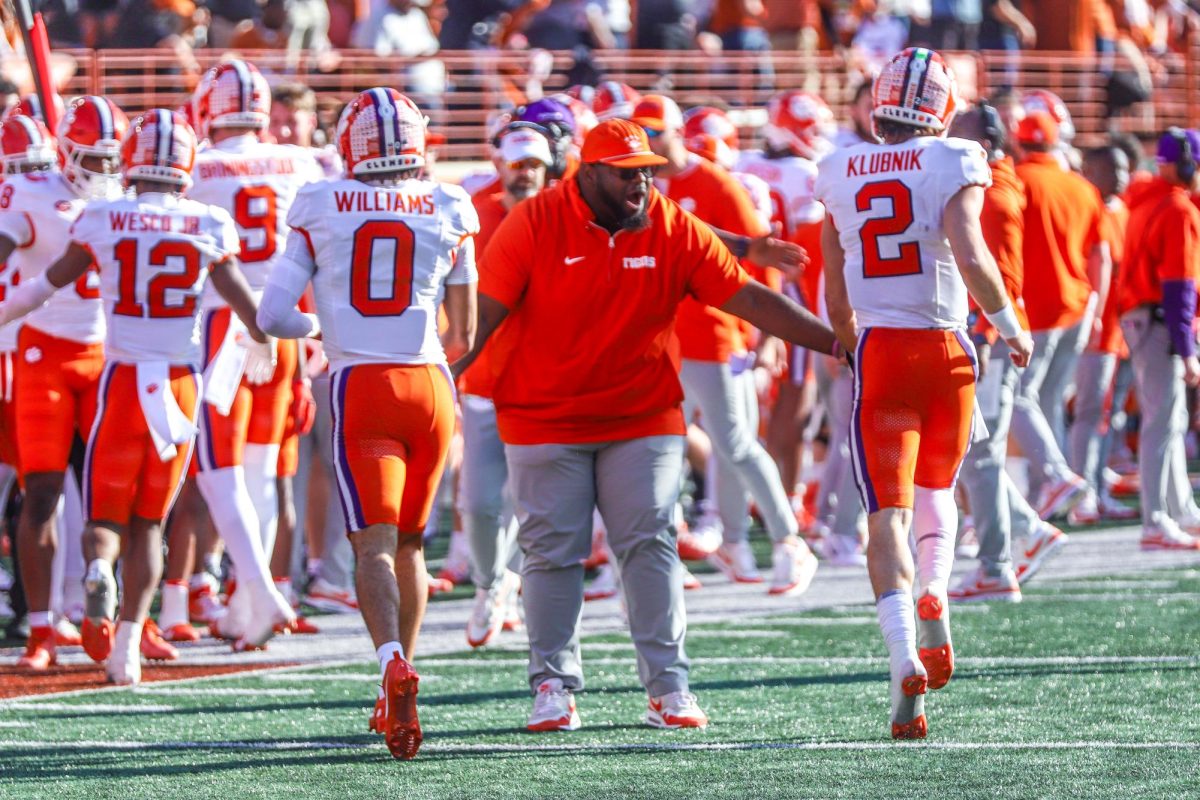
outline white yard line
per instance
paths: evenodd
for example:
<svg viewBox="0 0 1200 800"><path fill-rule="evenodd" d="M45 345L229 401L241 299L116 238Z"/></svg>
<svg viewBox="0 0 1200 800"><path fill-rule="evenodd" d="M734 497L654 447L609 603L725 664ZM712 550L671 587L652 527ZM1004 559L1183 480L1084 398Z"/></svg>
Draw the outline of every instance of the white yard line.
<svg viewBox="0 0 1200 800"><path fill-rule="evenodd" d="M426 743L420 751L425 754L443 753L504 754L520 755L538 752L593 753L612 752L792 750L807 751L884 751L911 748L942 751L965 751L1126 750L1148 751L1163 750L1200 751L1200 743L1180 741L1130 742L1109 741L995 742L706 742L658 742L615 744L539 744L522 742L509 744L442 744L435 741ZM365 743L306 741L289 742L215 741L175 741L153 742L128 741L51 741L0 740L0 750L38 750L42 749L104 751L177 750L298 751L384 750L382 741Z"/></svg>
<svg viewBox="0 0 1200 800"><path fill-rule="evenodd" d="M1140 664L1181 664L1200 667L1200 656L1047 656L1043 657L961 657L956 659L956 664L966 667L1093 666ZM691 659L692 665L780 664L785 665L871 665L887 663L887 659L881 656L846 657L842 656L744 656L740 657L699 657ZM499 659L431 658L417 662L419 671L435 670L439 667L524 667L528 662L525 658ZM632 653L632 645L606 644L583 644L585 664L599 666L633 665L633 657L623 658L607 657L587 658L586 651L600 649L614 651L625 649Z"/></svg>
<svg viewBox="0 0 1200 800"><path fill-rule="evenodd" d="M159 713L169 713L177 710L175 706L156 704L133 704L129 705L78 703L40 702L36 700L13 702L7 702L0 704L0 711L63 711L92 714L116 714L129 715Z"/></svg>
<svg viewBox="0 0 1200 800"><path fill-rule="evenodd" d="M1177 589L1179 585L1179 580L1125 580L1093 578L1073 579L1031 585L1031 589L1043 588L1047 589L1066 590L1086 589L1091 590L1154 590Z"/></svg>
<svg viewBox="0 0 1200 800"><path fill-rule="evenodd" d="M219 688L179 687L174 686L160 687L152 684L148 686L135 688L132 692L135 696L148 695L191 697L202 697L209 696L234 698L238 699L252 697L306 697L314 694L314 689L279 689L265 688L261 689L240 687L223 689Z"/></svg>

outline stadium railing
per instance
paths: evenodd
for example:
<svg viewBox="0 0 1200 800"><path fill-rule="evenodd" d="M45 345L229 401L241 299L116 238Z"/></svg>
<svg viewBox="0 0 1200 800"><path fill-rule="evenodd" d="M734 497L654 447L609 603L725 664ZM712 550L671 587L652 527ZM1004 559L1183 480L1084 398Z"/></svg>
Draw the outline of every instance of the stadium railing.
<svg viewBox="0 0 1200 800"><path fill-rule="evenodd" d="M273 76L290 76L311 86L318 94L327 118L357 92L375 85L389 85L412 94L431 117L431 127L447 137L439 156L444 159L485 159L484 140L488 114L521 101L527 88L530 55L522 52L442 52L432 59L409 60L379 57L368 51L339 51L335 68L306 52L289 61L283 51L245 51L239 54ZM1071 110L1082 147L1097 143L1109 129L1153 133L1170 124L1200 125L1197 69L1200 64L1200 45L1194 43L1186 53L1169 54L1162 59L1165 75L1148 102L1136 103L1114 118L1105 117L1105 65L1096 57L1065 53L1035 52L1026 53L978 52L950 54L966 98L985 95L1006 84L1021 89L1045 88L1059 94ZM609 80L622 81L641 91L667 91L683 105L716 101L734 109L762 109L774 92L800 87L821 94L841 120L862 75L836 54L730 53L715 59L696 52L595 52L592 64ZM78 67L65 92L106 94L129 112L157 106L176 107L184 102L199 76L192 70L182 70L174 52L162 50L72 50ZM554 52L552 75L542 84L546 93L564 90L575 59L571 52ZM757 145L763 115L743 114L743 146ZM222 51L196 51L197 62L203 69L222 58ZM1111 69L1127 69L1118 56Z"/></svg>

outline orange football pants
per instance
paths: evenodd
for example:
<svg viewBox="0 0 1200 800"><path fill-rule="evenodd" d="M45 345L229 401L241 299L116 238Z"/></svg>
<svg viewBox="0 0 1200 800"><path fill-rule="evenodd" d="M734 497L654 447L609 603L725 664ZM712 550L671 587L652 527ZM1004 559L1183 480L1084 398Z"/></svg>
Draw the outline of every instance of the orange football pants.
<svg viewBox="0 0 1200 800"><path fill-rule="evenodd" d="M856 482L868 513L891 507L913 508L914 485L932 489L952 488L970 441L973 418L976 374L975 351L963 331L868 328L860 332L855 361L855 399L851 430L851 444Z"/></svg>
<svg viewBox="0 0 1200 800"><path fill-rule="evenodd" d="M133 515L146 519L160 521L165 518L178 493L192 453L194 441L177 447L178 452L171 461L163 462L156 451L139 403L135 365L111 362L105 369L101 382L97 423L88 442L84 475L84 508L87 519L127 525ZM190 367L172 366L170 372L170 388L182 412L194 421L200 392L200 378Z"/></svg>
<svg viewBox="0 0 1200 800"><path fill-rule="evenodd" d="M278 344L276 369L270 381L254 387L243 380L227 416L221 416L212 405L204 403L201 410L196 465L199 472L242 465L245 444L278 444L282 442L291 399L291 383L297 364L297 341L280 339ZM232 312L228 307L206 312L201 323L206 368L219 351L227 332Z"/></svg>
<svg viewBox="0 0 1200 800"><path fill-rule="evenodd" d="M15 388L18 458L23 475L50 472L62 472L66 469L75 432L84 438L88 438L96 414L99 380L104 367L103 343L84 344L52 336L26 324L19 331Z"/></svg>
<svg viewBox="0 0 1200 800"><path fill-rule="evenodd" d="M446 461L455 424L454 391L450 375L443 365L362 364L341 368L331 378L332 437L336 482L349 533L377 524L395 524L401 534L420 534L425 527Z"/></svg>

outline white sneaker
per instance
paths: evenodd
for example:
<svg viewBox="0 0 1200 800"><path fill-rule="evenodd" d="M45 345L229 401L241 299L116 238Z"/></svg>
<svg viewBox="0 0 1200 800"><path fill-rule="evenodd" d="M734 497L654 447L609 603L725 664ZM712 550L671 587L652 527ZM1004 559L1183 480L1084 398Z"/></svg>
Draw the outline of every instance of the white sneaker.
<svg viewBox="0 0 1200 800"><path fill-rule="evenodd" d="M1114 498L1106 487L1100 491L1098 502L1098 509L1102 519L1117 521L1128 521L1140 518L1140 512L1136 509L1127 506Z"/></svg>
<svg viewBox="0 0 1200 800"><path fill-rule="evenodd" d="M359 608L357 598L354 589L343 590L322 578L318 577L310 583L304 599L305 603L320 610L335 613L359 613Z"/></svg>
<svg viewBox="0 0 1200 800"><path fill-rule="evenodd" d="M847 536L830 533L819 542L819 556L833 566L848 567L865 567L867 562L865 549L862 542L855 536Z"/></svg>
<svg viewBox="0 0 1200 800"><path fill-rule="evenodd" d="M476 648L484 646L498 635L504 624L506 617L508 598L513 594L512 587L519 584L519 577L511 570L506 572L498 583L487 589L477 588L472 612L467 622L466 636L469 646Z"/></svg>
<svg viewBox="0 0 1200 800"><path fill-rule="evenodd" d="M470 576L470 549L466 534L462 531L452 531L450 535L450 541L448 553L442 568L437 574L438 579L446 580L456 585L469 582Z"/></svg>
<svg viewBox="0 0 1200 800"><path fill-rule="evenodd" d="M254 599L252 612L246 624L241 638L234 643L234 650L259 648L275 635L277 626L287 626L295 621L296 615L287 600L275 589L274 585L270 585L263 596ZM238 591L248 591L247 587Z"/></svg>
<svg viewBox="0 0 1200 800"><path fill-rule="evenodd" d="M1070 472L1067 476L1056 479L1046 481L1041 488L1035 509L1040 519L1048 520L1063 516L1069 512L1074 505L1082 499L1088 488L1087 482Z"/></svg>
<svg viewBox="0 0 1200 800"><path fill-rule="evenodd" d="M583 599L588 602L596 600L606 599L616 596L619 590L619 577L615 565L611 563L607 563L600 566L596 576L585 590Z"/></svg>
<svg viewBox="0 0 1200 800"><path fill-rule="evenodd" d="M581 724L573 693L565 688L561 679L553 678L543 681L538 687L534 699L533 709L527 723L527 730L540 732L549 731L568 731L577 730Z"/></svg>
<svg viewBox="0 0 1200 800"><path fill-rule="evenodd" d="M1022 598L1020 587L1013 569L1006 569L997 577L987 575L982 566L978 568L964 577L948 594L950 600L958 602L987 601L1020 602Z"/></svg>
<svg viewBox="0 0 1200 800"><path fill-rule="evenodd" d="M1175 551L1193 551L1200 550L1200 540L1182 531L1178 525L1170 518L1162 517L1158 523L1144 527L1139 547L1144 551L1170 550Z"/></svg>
<svg viewBox="0 0 1200 800"><path fill-rule="evenodd" d="M1075 506L1067 513L1067 520L1069 524L1079 526L1097 524L1101 519L1101 514L1099 510L1099 499L1096 493L1089 488Z"/></svg>
<svg viewBox="0 0 1200 800"><path fill-rule="evenodd" d="M1037 573L1048 558L1059 551L1069 541L1069 537L1055 526L1043 521L1030 533L1021 552L1016 560L1014 570L1018 581L1022 586Z"/></svg>
<svg viewBox="0 0 1200 800"><path fill-rule="evenodd" d="M757 567L752 549L748 541L743 540L738 542L721 544L714 553L707 557L707 562L717 569L729 579L738 583L761 583L763 578Z"/></svg>
<svg viewBox="0 0 1200 800"><path fill-rule="evenodd" d="M709 721L707 716L699 706L696 696L687 691L671 692L658 697L649 696L645 722L654 727L666 729L695 728L705 729Z"/></svg>
<svg viewBox="0 0 1200 800"><path fill-rule="evenodd" d="M802 593L807 590L812 581L818 566L817 560L807 545L796 538L775 543L773 550L773 577L768 593L772 595L793 595Z"/></svg>

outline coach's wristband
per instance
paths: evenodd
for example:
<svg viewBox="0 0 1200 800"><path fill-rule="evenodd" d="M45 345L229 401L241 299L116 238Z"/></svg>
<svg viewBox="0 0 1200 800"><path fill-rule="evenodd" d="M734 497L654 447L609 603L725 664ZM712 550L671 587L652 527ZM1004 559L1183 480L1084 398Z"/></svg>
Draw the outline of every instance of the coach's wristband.
<svg viewBox="0 0 1200 800"><path fill-rule="evenodd" d="M1005 340L1009 340L1017 337L1023 332L1011 303L1006 303L1004 307L998 311L989 313L985 311L984 314Z"/></svg>
<svg viewBox="0 0 1200 800"><path fill-rule="evenodd" d="M747 257L750 248L751 238L746 236L738 236L733 238L729 248L732 254L739 259Z"/></svg>

